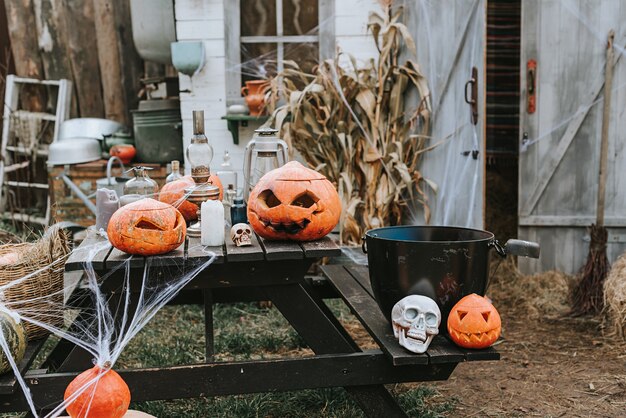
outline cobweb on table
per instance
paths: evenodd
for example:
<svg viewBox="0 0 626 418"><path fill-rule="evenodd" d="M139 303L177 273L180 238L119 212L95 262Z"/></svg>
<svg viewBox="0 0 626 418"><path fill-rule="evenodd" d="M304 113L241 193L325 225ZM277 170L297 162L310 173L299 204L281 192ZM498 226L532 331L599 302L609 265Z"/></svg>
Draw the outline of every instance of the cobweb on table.
<svg viewBox="0 0 626 418"><path fill-rule="evenodd" d="M66 308L62 302L66 289L33 300L14 302L6 301L0 306L0 310L8 312L13 318L39 326L89 352L93 357L94 364L99 366L102 372L85 384L65 401L59 399L59 405L36 405L13 357L0 327L0 344L23 391L31 412L35 417L39 417L37 410L55 408L46 417L56 417L63 413L66 407L80 395L88 391L94 392L98 381L109 369L113 368L126 346L160 310L169 302L192 280L215 260L215 254L207 251L206 261L186 265L182 259L167 258L167 264L160 259L146 258L142 277L131 277L131 266L137 256L132 256L100 277L93 268L94 256L111 246L106 240L79 249L88 253L84 264L83 293L72 306L80 306L80 312L69 326L50 325L64 322L58 320L66 314ZM101 291L100 284L107 280L121 280L121 286L116 293L115 299ZM11 288L33 277L38 271L0 287L0 293L9 292ZM37 302L38 306L36 310L25 308L29 302Z"/></svg>

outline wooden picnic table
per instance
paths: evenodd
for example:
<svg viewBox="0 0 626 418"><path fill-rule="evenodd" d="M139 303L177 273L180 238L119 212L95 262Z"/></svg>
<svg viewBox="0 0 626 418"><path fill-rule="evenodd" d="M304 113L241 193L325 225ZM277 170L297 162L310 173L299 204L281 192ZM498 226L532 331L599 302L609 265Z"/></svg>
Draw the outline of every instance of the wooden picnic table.
<svg viewBox="0 0 626 418"><path fill-rule="evenodd" d="M190 238L178 249L165 255L146 258L134 256L130 261L131 278L142 275L146 266L173 265L191 268L207 260L209 250L217 255L214 261L184 288L205 306L205 337L206 363L125 370L117 370L130 387L133 401L187 398L328 387L344 387L359 404L367 416L378 417L406 416L384 384L446 380L461 361L498 360L500 355L494 349L470 350L458 348L442 335L436 337L425 354L410 353L399 345L389 324L374 299L366 267L353 265L327 265L322 267L323 277L312 278L305 276L312 264L322 258L339 256L342 250L329 238L307 243L273 242L253 236L253 246L237 247L229 242L221 247L202 247L197 239ZM241 361L214 361L212 308L214 303L269 299L284 316L315 354L310 356ZM91 358L82 350L63 340L55 347L41 370L28 370L42 344L41 340L29 343L28 353L21 365L37 407L50 407L61 400L67 384L80 372L91 366ZM322 299L327 297L341 297L381 348L362 351ZM123 269L117 269L119 274L110 273L128 260L129 255L107 246L94 257L92 263L96 273L108 276L100 285L104 292L114 295L123 283ZM21 391L12 375L0 376L0 412L27 410ZM83 270L89 246L104 239L91 232L66 262L66 272ZM131 280L131 291L139 291L140 281Z"/></svg>

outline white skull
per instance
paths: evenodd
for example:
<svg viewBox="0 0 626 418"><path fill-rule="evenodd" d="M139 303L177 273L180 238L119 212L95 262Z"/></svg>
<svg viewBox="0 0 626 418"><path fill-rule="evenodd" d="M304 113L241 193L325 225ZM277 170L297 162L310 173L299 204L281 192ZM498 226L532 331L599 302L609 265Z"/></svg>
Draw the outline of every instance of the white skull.
<svg viewBox="0 0 626 418"><path fill-rule="evenodd" d="M236 246L245 246L252 245L251 238L252 231L250 226L245 223L239 223L232 226L231 231L231 239Z"/></svg>
<svg viewBox="0 0 626 418"><path fill-rule="evenodd" d="M441 321L441 313L439 308L435 301L428 297L420 295L409 295L395 304L392 310L392 324L395 337L399 339L399 344L412 352L419 353L425 353L434 336L438 334Z"/></svg>

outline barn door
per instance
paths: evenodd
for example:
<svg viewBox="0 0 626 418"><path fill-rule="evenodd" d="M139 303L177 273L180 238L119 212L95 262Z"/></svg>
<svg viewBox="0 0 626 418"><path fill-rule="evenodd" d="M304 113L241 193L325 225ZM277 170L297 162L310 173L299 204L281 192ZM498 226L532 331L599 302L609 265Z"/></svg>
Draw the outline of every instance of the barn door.
<svg viewBox="0 0 626 418"><path fill-rule="evenodd" d="M429 204L432 215L430 225L449 225L483 228L485 149L484 133L485 125L485 76L486 4L484 0L444 0L436 1L420 0L416 2L407 2L409 24L417 45L418 62L429 81L433 112L431 145L439 144L425 155L422 165L422 174L436 185L436 190L429 190ZM418 218L416 222L424 221Z"/></svg>
<svg viewBox="0 0 626 418"><path fill-rule="evenodd" d="M626 105L626 95L622 87L626 81L626 59L622 55L626 41L626 4L620 0L564 1L560 0L522 1L521 101L520 106L519 207L519 237L540 242L543 251L540 261L519 259L520 267L526 271L557 269L570 273L576 272L585 262L589 240L587 227L596 221L597 192L607 37L611 28L616 31L614 73L610 117L605 224L609 229L608 255L613 260L626 249L626 182L623 175L626 170L626 122L623 116Z"/></svg>

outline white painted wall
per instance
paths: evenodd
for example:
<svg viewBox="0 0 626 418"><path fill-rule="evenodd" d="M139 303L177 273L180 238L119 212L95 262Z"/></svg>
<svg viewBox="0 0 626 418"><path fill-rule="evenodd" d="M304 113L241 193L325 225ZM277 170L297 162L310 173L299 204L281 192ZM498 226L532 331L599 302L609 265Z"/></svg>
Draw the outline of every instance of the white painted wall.
<svg viewBox="0 0 626 418"><path fill-rule="evenodd" d="M226 121L220 119L226 112L225 73L226 75L224 36L225 31L224 12L224 0L175 0L175 7L177 39L181 41L204 41L206 63L200 72L191 77L180 74L180 93L183 127L184 147L188 145L191 135L192 125L191 116L193 110L204 110L207 135L215 151L212 167L213 172L219 169L225 149L229 151L233 168L238 170L239 188L242 184L243 153L247 143L259 125L251 122L247 128L239 128L240 145L234 145L231 134L227 129ZM335 21L336 43L342 50L351 54L359 61L365 61L378 55L371 38L371 34L367 34L367 23L368 15L371 10L381 10L377 0L335 0Z"/></svg>

